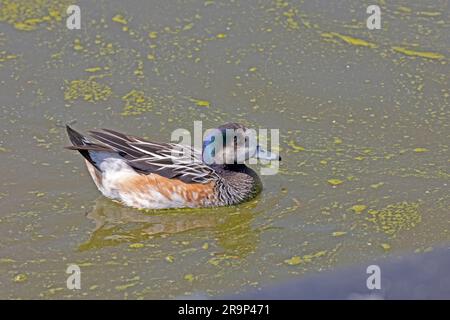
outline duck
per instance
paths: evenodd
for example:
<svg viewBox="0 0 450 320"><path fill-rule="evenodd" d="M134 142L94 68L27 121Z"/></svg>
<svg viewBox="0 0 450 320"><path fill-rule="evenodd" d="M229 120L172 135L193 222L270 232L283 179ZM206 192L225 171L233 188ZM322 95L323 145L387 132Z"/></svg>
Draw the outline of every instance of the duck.
<svg viewBox="0 0 450 320"><path fill-rule="evenodd" d="M248 129L239 123L225 123L204 137L201 151L185 144L152 142L137 136L125 134L111 129L89 130L89 138L67 125L66 129L71 145L66 149L78 151L83 157L89 173L97 188L103 196L121 203L126 206L141 209L198 208L216 207L237 205L255 198L262 191L262 183L257 173L244 163L251 158L278 161L282 159L275 153L264 150L261 146L250 147L246 133ZM229 130L235 132L233 139L227 139ZM223 142L219 147L215 147L218 141Z"/></svg>

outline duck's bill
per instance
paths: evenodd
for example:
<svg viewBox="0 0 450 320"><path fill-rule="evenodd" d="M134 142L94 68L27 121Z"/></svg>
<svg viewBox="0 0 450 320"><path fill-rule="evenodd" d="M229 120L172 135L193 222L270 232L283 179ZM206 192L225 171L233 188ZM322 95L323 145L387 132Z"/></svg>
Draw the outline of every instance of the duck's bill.
<svg viewBox="0 0 450 320"><path fill-rule="evenodd" d="M276 160L281 161L281 157L278 154L268 151L265 150L259 146L257 148L256 155L255 155L257 159L268 160Z"/></svg>

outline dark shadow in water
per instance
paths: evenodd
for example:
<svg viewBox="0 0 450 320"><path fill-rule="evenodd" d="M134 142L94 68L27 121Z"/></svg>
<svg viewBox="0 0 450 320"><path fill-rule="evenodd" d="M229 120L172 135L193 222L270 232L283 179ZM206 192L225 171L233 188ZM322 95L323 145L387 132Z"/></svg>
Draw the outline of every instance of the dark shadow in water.
<svg viewBox="0 0 450 320"><path fill-rule="evenodd" d="M277 284L265 286L257 289L249 288L241 293L224 297L224 299L264 300L269 299L308 300L362 299L366 300L379 299L450 299L450 276L448 272L450 268L450 246L447 245L425 253L406 253L402 255L373 260L369 263L343 267L325 272L309 275ZM373 264L378 265L380 272L380 289L368 289L367 284L368 277L374 273L367 273L368 266Z"/></svg>
<svg viewBox="0 0 450 320"><path fill-rule="evenodd" d="M192 233L192 237L195 237L195 232L201 232L207 230L213 231L210 237L225 250L224 254L242 257L255 250L259 239L260 229L251 226L254 219L262 210L257 199L239 206L216 208L194 209L141 210L125 207L101 196L96 201L93 210L87 214L87 218L94 221L95 226L89 239L77 248L82 251L120 245L124 243L142 242L164 237L168 237L187 232ZM275 201L264 201L265 210Z"/></svg>

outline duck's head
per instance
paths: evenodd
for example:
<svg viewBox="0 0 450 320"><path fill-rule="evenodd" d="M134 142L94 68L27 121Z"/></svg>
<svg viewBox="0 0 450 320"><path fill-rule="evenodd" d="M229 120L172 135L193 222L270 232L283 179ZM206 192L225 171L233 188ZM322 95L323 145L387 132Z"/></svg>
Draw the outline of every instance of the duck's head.
<svg viewBox="0 0 450 320"><path fill-rule="evenodd" d="M255 130L249 129L242 125L237 123L228 123L218 127L217 129L211 129L206 132L203 142L203 153L202 151L203 161L207 164L217 164L221 165L238 164L242 164L248 159L253 158L267 160L281 160L281 158L276 154L263 149L258 143L258 136Z"/></svg>

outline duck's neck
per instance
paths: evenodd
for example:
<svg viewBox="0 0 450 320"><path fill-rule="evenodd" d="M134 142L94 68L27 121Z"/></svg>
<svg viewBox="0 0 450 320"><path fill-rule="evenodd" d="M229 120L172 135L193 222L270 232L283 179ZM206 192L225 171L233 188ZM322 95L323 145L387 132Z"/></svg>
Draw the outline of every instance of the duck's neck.
<svg viewBox="0 0 450 320"><path fill-rule="evenodd" d="M227 164L225 165L214 165L212 166L222 179L217 186L218 190L218 194L222 196L222 200L224 203L229 205L236 204L246 201L254 197L261 191L262 185L260 180L255 171L243 164Z"/></svg>
<svg viewBox="0 0 450 320"><path fill-rule="evenodd" d="M235 164L230 164L216 165L218 166L223 170L237 172L244 172L249 169L245 164L241 164L233 163Z"/></svg>

